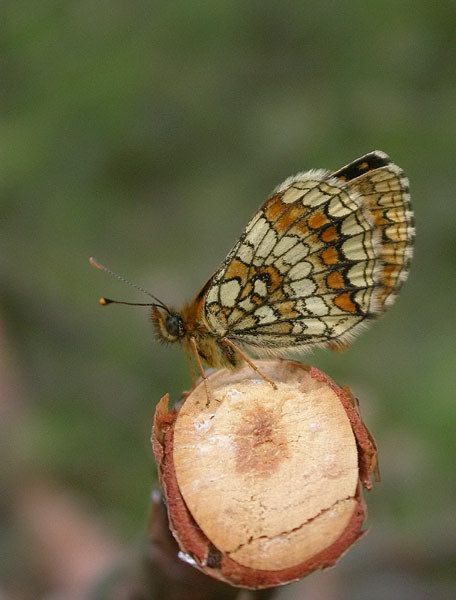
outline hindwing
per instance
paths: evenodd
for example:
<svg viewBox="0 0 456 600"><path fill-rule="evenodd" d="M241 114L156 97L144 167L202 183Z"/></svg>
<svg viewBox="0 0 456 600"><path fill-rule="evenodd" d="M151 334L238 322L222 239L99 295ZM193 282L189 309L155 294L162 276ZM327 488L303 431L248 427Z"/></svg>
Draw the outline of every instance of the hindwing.
<svg viewBox="0 0 456 600"><path fill-rule="evenodd" d="M333 176L347 182L347 188L358 194L361 201L371 212L375 228L380 232L380 257L383 263L379 282L381 289L379 296L380 305L385 308L392 304L402 284L407 278L413 251L413 244L415 235L414 220L409 191L409 183L401 168L394 164L386 154L379 151L375 151L364 156L334 173Z"/></svg>

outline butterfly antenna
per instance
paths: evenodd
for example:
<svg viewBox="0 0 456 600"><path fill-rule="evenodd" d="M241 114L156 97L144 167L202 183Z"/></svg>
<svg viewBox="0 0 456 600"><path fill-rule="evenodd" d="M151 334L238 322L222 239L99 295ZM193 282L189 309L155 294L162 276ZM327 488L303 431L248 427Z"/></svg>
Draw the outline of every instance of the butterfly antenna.
<svg viewBox="0 0 456 600"><path fill-rule="evenodd" d="M159 299L143 287L132 282L103 265L93 257L89 257L89 262L92 266L107 273L111 276L121 281L146 294L154 300L154 303L137 303L120 301L108 299L103 297L99 299L99 303L104 306L112 303L135 306L160 306L169 313L170 312L167 306Z"/></svg>

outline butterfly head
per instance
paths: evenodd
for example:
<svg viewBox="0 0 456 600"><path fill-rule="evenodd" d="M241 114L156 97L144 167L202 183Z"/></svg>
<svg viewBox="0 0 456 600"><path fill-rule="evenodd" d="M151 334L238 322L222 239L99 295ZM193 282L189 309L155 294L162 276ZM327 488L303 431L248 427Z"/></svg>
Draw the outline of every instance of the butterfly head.
<svg viewBox="0 0 456 600"><path fill-rule="evenodd" d="M183 338L185 334L183 320L180 314L170 310L162 306L154 305L151 311L151 319L156 336L161 341L172 343L178 341Z"/></svg>

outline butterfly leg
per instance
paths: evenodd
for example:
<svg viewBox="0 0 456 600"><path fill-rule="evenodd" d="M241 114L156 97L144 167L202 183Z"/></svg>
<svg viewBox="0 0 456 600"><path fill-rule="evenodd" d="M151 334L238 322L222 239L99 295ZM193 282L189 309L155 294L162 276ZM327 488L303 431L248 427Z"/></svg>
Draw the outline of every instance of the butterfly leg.
<svg viewBox="0 0 456 600"><path fill-rule="evenodd" d="M205 406L208 407L210 403L210 393L209 386L207 382L207 378L204 371L200 358L198 351L198 349L195 338L191 336L190 341L191 347L195 360L200 375L203 380L205 388L207 401ZM192 374L194 374L193 367L192 369Z"/></svg>
<svg viewBox="0 0 456 600"><path fill-rule="evenodd" d="M277 389L277 386L274 381L264 374L252 361L245 353L232 342L227 338L222 338L221 342L233 349L237 353L238 353L245 362L249 364L249 366L265 380L275 389Z"/></svg>
<svg viewBox="0 0 456 600"><path fill-rule="evenodd" d="M188 347L185 348L188 365L191 375L193 386L195 383L197 378L196 375L193 363L191 359L192 354L191 353Z"/></svg>

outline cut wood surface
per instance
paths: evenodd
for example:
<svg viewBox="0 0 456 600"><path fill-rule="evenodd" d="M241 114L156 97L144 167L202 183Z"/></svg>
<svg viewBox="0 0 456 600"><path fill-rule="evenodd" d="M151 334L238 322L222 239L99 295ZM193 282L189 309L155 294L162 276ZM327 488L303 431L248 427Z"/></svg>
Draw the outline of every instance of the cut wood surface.
<svg viewBox="0 0 456 600"><path fill-rule="evenodd" d="M359 536L365 513L360 493L360 481L368 487L370 473L375 467L375 448L367 431L361 421L352 396L319 371L292 361L264 360L255 364L276 383L277 389L262 379L247 365L235 371L219 370L209 376L209 398L204 385L198 384L187 397L179 410L167 415L163 402L156 412L155 445L172 528L182 550L211 575L241 586L257 588L286 582L333 563Z"/></svg>

